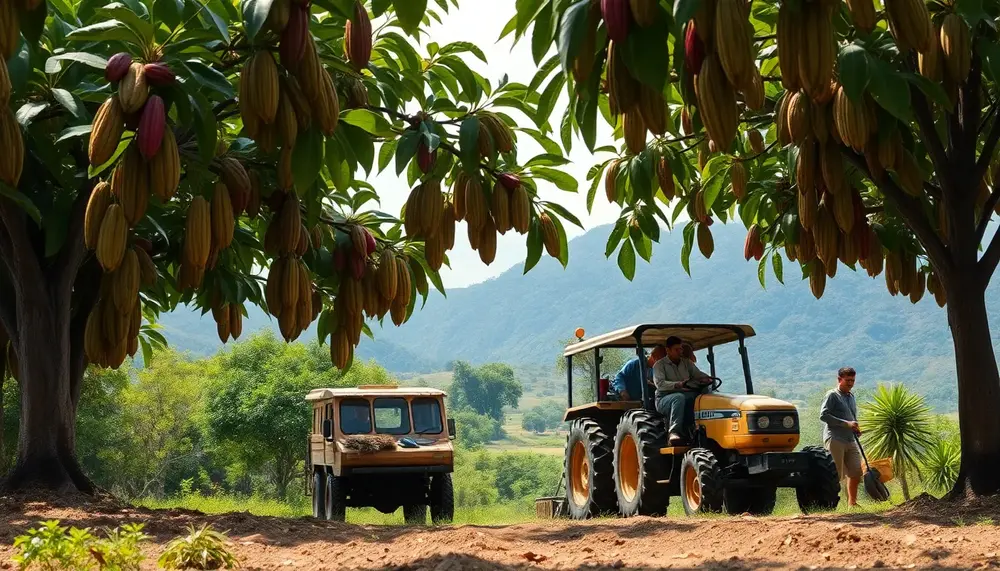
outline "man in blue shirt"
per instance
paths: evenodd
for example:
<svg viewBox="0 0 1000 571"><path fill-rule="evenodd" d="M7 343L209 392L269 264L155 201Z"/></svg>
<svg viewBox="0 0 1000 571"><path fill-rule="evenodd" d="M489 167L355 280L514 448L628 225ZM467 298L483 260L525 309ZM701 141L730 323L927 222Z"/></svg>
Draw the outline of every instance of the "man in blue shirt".
<svg viewBox="0 0 1000 571"><path fill-rule="evenodd" d="M638 355L626 362L616 374L611 383L611 388L617 395L617 399L622 401L641 400L642 390L641 368ZM652 352L647 362L646 377L647 382L652 380L652 365L666 354L666 348L658 344Z"/></svg>

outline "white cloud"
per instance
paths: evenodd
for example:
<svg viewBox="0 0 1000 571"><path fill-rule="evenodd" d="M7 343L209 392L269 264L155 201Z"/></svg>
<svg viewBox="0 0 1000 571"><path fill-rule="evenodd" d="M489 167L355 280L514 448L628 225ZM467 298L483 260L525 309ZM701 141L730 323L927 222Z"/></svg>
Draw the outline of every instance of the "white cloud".
<svg viewBox="0 0 1000 571"><path fill-rule="evenodd" d="M465 62L496 85L506 72L511 82L529 84L537 69L530 52L530 33L513 47L513 33L497 43L505 24L515 13L515 0L464 1L460 10L453 10L438 23L434 21L424 42L433 41L441 45L457 41L471 42L481 48L489 63L488 67L474 57L465 57ZM457 228L455 248L448 253L452 268L443 267L441 272L446 288L463 287L486 280L522 263L526 256L525 236L512 232L499 237L496 259L489 267L482 263L477 252L469 246L464 222ZM599 191L592 213L587 213L586 196L589 186L585 173L601 158L590 154L582 140L577 137L568 158L573 162L562 168L578 181L580 189L577 194L567 193L544 181L538 181L540 198L561 204L580 219L585 228L613 222L618 218L620 211L616 205L609 205L603 197L603 187ZM396 215L405 203L409 190L404 178L396 176L392 165L371 181L381 196L381 209ZM518 158L523 161L542 152L541 146L527 136L519 136L518 141ZM597 134L599 145L611 143L611 129L599 117ZM557 129L567 102L565 92L556 106L551 123ZM581 235L584 231L568 222L565 226L569 238ZM505 107L504 111L519 121L527 121L527 117ZM426 47L422 46L420 52L426 54ZM556 52L553 45L550 55Z"/></svg>

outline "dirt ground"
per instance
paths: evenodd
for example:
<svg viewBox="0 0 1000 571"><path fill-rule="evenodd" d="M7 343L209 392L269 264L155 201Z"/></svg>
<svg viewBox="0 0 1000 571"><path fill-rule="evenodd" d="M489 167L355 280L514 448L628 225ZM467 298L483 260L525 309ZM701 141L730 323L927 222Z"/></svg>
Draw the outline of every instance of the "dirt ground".
<svg viewBox="0 0 1000 571"><path fill-rule="evenodd" d="M954 504L924 496L888 513L760 518L749 517L604 519L584 522L550 521L502 526L460 526L437 528L359 526L318 521L309 518L287 519L254 516L244 513L209 515L183 510L149 510L119 505L111 501L87 502L51 499L44 503L17 497L0 497L0 569L13 569L11 542L23 531L46 519L60 519L64 524L99 529L137 521L146 522L146 532L154 537L144 569L155 569L155 561L167 540L184 533L187 525L208 522L220 530L227 530L244 569L398 569L435 571L477 569L701 569L724 570L773 569L980 569L1000 567L1000 501Z"/></svg>

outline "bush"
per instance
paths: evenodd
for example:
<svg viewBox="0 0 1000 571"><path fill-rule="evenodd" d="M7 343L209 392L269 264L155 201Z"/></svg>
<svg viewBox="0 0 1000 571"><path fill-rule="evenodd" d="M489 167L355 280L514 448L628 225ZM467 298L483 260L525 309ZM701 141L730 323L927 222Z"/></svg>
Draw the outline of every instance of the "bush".
<svg viewBox="0 0 1000 571"><path fill-rule="evenodd" d="M493 440L502 432L499 422L488 416L480 414L470 410L463 410L454 414L456 425L458 444L466 448L475 448Z"/></svg>
<svg viewBox="0 0 1000 571"><path fill-rule="evenodd" d="M239 566L239 562L226 546L227 539L226 535L213 529L207 524L203 524L201 528L196 530L193 526L189 526L189 535L172 540L158 560L158 564L164 569L232 569Z"/></svg>
<svg viewBox="0 0 1000 571"><path fill-rule="evenodd" d="M58 520L44 521L41 526L15 538L14 547L20 551L13 559L22 569L28 569L35 565L41 569L49 570L60 569L116 571L138 570L144 558L140 544L151 538L142 532L143 524L131 524L109 531L104 539L96 538L87 527L83 529L60 526Z"/></svg>
<svg viewBox="0 0 1000 571"><path fill-rule="evenodd" d="M563 411L558 407L542 405L537 405L523 414L521 426L524 430L540 434L550 430L557 429L562 423Z"/></svg>

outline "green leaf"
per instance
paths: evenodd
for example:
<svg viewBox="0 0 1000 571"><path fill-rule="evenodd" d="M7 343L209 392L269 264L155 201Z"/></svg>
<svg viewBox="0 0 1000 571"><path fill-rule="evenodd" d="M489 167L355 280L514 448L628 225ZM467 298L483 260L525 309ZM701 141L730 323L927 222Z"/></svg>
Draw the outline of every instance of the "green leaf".
<svg viewBox="0 0 1000 571"><path fill-rule="evenodd" d="M567 72L571 70L573 62L586 35L586 30L588 23L591 0L579 0L564 11L560 24L557 43L563 69Z"/></svg>
<svg viewBox="0 0 1000 571"><path fill-rule="evenodd" d="M214 155L216 148L218 134L216 121L212 105L201 91L188 92L188 96L196 113L194 117L196 126L196 134L200 155L206 161L211 159Z"/></svg>
<svg viewBox="0 0 1000 571"><path fill-rule="evenodd" d="M628 240L621 247L617 260L618 265L626 279L632 281L635 274L636 261L634 249L630 240Z"/></svg>
<svg viewBox="0 0 1000 571"><path fill-rule="evenodd" d="M537 110L533 117L535 124L540 126L545 124L549 120L559 96L562 92L563 87L566 85L566 77L561 74L557 74L542 93L539 100Z"/></svg>
<svg viewBox="0 0 1000 571"><path fill-rule="evenodd" d="M608 259L611 254L617 248L625 234L628 222L626 218L619 218L610 234L607 242L605 255Z"/></svg>
<svg viewBox="0 0 1000 571"><path fill-rule="evenodd" d="M319 174L323 164L324 156L324 136L314 124L309 130L300 131L292 154L292 165L295 184L300 194L304 193L312 186Z"/></svg>
<svg viewBox="0 0 1000 571"><path fill-rule="evenodd" d="M877 103L897 118L907 123L912 122L912 112L909 86L905 78L897 72L887 63L880 60L874 60L875 64L870 83L870 92Z"/></svg>
<svg viewBox="0 0 1000 571"><path fill-rule="evenodd" d="M978 36L976 44L977 48L984 58L983 67L988 77L995 83L1000 82L1000 43L990 40L983 36Z"/></svg>
<svg viewBox="0 0 1000 571"><path fill-rule="evenodd" d="M674 20L680 25L685 23L692 18L700 6L702 0L676 0L674 3Z"/></svg>
<svg viewBox="0 0 1000 571"><path fill-rule="evenodd" d="M772 257L772 266L775 276L779 283L783 284L783 260L781 256L776 249Z"/></svg>
<svg viewBox="0 0 1000 571"><path fill-rule="evenodd" d="M668 52L668 43L667 28L663 26L654 26L646 27L634 26L629 34L622 53L625 62L634 77L653 89L662 90L669 74L669 68L664 64L665 56Z"/></svg>
<svg viewBox="0 0 1000 571"><path fill-rule="evenodd" d="M245 22L245 29L249 40L252 43L266 21L272 5L273 0L243 0L242 5L243 18Z"/></svg>
<svg viewBox="0 0 1000 571"><path fill-rule="evenodd" d="M427 0L393 0L392 2L397 16L404 31L411 35L416 32L424 16L427 6Z"/></svg>
<svg viewBox="0 0 1000 571"><path fill-rule="evenodd" d="M399 139L396 151L396 174L400 175L416 154L420 138L420 134L415 131L409 130Z"/></svg>
<svg viewBox="0 0 1000 571"><path fill-rule="evenodd" d="M544 153L536 156L529 160L524 165L525 169L536 165L541 166L554 166L554 167L567 165L570 161L561 155L559 154Z"/></svg>
<svg viewBox="0 0 1000 571"><path fill-rule="evenodd" d="M470 116L462 122L460 129L460 157L463 167L468 174L473 174L479 169L479 158L478 141L480 129L479 126L479 119L475 116Z"/></svg>
<svg viewBox="0 0 1000 571"><path fill-rule="evenodd" d="M536 65L540 64L545 55L551 46L554 35L555 18L553 16L552 0L549 0L538 14L534 21L531 46L533 59Z"/></svg>
<svg viewBox="0 0 1000 571"><path fill-rule="evenodd" d="M574 193L578 191L578 183L576 179L570 175L561 171L546 167L534 167L531 171L533 177L542 179L550 182L556 185L561 190Z"/></svg>
<svg viewBox="0 0 1000 571"><path fill-rule="evenodd" d="M922 75L914 73L905 73L904 76L918 87L926 96L930 97L933 101L942 106L947 108L951 106L950 99L940 83L932 81Z"/></svg>
<svg viewBox="0 0 1000 571"><path fill-rule="evenodd" d="M70 52L49 57L44 64L44 69L47 74L55 74L62 70L62 61L78 62L102 71L106 68L107 60L99 56L83 52Z"/></svg>
<svg viewBox="0 0 1000 571"><path fill-rule="evenodd" d="M123 23L117 20L113 20L103 21L92 25L77 29L67 34L66 39L72 41L99 42L118 41L128 43L135 45L141 44L141 38L137 37L134 32Z"/></svg>
<svg viewBox="0 0 1000 571"><path fill-rule="evenodd" d="M681 252L681 260L682 266L687 274L691 276L690 267L690 254L691 256L695 235L695 228L694 223L688 223L683 230L684 243Z"/></svg>
<svg viewBox="0 0 1000 571"><path fill-rule="evenodd" d="M184 64L190 72L192 77L198 80L200 84L210 87L228 99L234 97L235 93L232 85L228 78L221 72L197 60L187 60Z"/></svg>
<svg viewBox="0 0 1000 571"><path fill-rule="evenodd" d="M762 257L758 264L758 278L762 288L766 289L765 278L767 257Z"/></svg>
<svg viewBox="0 0 1000 571"><path fill-rule="evenodd" d="M82 103L75 98L69 91L59 88L52 89L53 98L58 102L77 119L84 119L88 118L87 112Z"/></svg>
<svg viewBox="0 0 1000 571"><path fill-rule="evenodd" d="M391 124L385 118L378 114L366 109L353 109L341 114L340 121L357 127L371 134L379 136L387 136L392 134Z"/></svg>
<svg viewBox="0 0 1000 571"><path fill-rule="evenodd" d="M36 47L40 39L43 34L45 22L47 17L47 2L40 2L38 6L33 10L21 13L19 20L20 30L28 42L32 47Z"/></svg>
<svg viewBox="0 0 1000 571"><path fill-rule="evenodd" d="M49 107L49 102L29 102L21 106L16 113L16 118L18 122L22 127L27 128L36 117Z"/></svg>
<svg viewBox="0 0 1000 571"><path fill-rule="evenodd" d="M5 196L23 209L35 222L38 226L42 226L42 221L41 214L36 206L31 199L16 189L12 188L4 183L0 181L0 195Z"/></svg>
<svg viewBox="0 0 1000 571"><path fill-rule="evenodd" d="M116 19L122 22L140 39L142 43L148 43L153 37L153 28L151 24L145 20L131 8L119 2L115 2L105 6L97 11L104 17Z"/></svg>
<svg viewBox="0 0 1000 571"><path fill-rule="evenodd" d="M841 49L839 55L839 79L844 88L845 92L852 101L860 102L870 80L870 72L868 62L868 54L862 47L856 44L848 44Z"/></svg>
<svg viewBox="0 0 1000 571"><path fill-rule="evenodd" d="M640 228L630 225L629 228L629 234L632 245L633 244L636 251L646 262L650 261L652 253L651 241L642 233Z"/></svg>
<svg viewBox="0 0 1000 571"><path fill-rule="evenodd" d="M543 248L542 234L538 222L533 220L528 232L526 244L527 246L527 255L522 276L526 274L540 261Z"/></svg>
<svg viewBox="0 0 1000 571"><path fill-rule="evenodd" d="M551 202L543 202L542 205L547 209L557 214L562 218L585 230L584 227L577 217L570 212L562 205Z"/></svg>
<svg viewBox="0 0 1000 571"><path fill-rule="evenodd" d="M68 128L61 132L59 137L55 141L57 144L71 138L87 135L92 131L92 124L87 124Z"/></svg>

